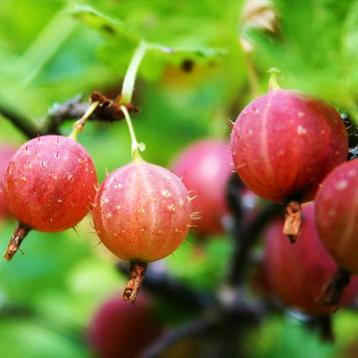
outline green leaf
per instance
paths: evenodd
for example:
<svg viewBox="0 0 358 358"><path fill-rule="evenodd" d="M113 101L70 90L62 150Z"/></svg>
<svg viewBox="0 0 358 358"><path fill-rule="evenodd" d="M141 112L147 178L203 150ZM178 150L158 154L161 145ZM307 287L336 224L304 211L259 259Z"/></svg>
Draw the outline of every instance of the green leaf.
<svg viewBox="0 0 358 358"><path fill-rule="evenodd" d="M124 22L117 18L112 17L104 14L93 7L89 5L81 4L74 4L73 7L67 10L68 13L84 23L89 26L102 31L110 35L116 36L121 35L129 38L135 41L139 41L140 37L132 32L129 28Z"/></svg>

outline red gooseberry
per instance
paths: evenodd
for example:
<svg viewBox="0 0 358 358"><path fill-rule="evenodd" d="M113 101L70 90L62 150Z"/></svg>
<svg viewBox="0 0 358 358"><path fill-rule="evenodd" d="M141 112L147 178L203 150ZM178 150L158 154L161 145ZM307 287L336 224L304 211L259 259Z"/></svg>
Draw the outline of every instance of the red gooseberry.
<svg viewBox="0 0 358 358"><path fill-rule="evenodd" d="M280 228L283 222L277 221L270 225L267 230L265 236L266 240L265 251L265 266L269 285L273 291L285 304L296 307L310 314L317 315L326 314L330 313L331 309L320 304L317 301L327 281L335 271L336 267L334 261L321 243L316 227L314 213L314 205L310 203L303 206L302 214L303 218L302 228L299 237L300 238L293 249L289 242L284 239L284 235ZM342 305L351 305L358 293L358 279L355 279L347 288L342 298Z"/></svg>
<svg viewBox="0 0 358 358"><path fill-rule="evenodd" d="M123 294L124 299L134 302L141 284L147 263L163 258L172 253L177 248L187 235L191 221L191 205L187 190L178 177L168 170L162 167L148 163L139 158L111 173L102 184L96 196L93 211L93 218L96 231L101 240L108 249L119 258L131 262L131 278Z"/></svg>
<svg viewBox="0 0 358 358"><path fill-rule="evenodd" d="M16 151L13 147L7 146L5 146L0 149L0 218L3 218L8 212L7 206L5 198L4 189L3 189L6 171L9 163L10 159L15 152Z"/></svg>
<svg viewBox="0 0 358 358"><path fill-rule="evenodd" d="M267 94L257 98L248 105L239 115L232 130L231 143L234 165L241 178L248 188L263 198L285 204L286 218L283 231L293 242L299 231L300 225L300 203L312 200L319 184L330 171L337 165L346 160L348 151L347 134L343 123L337 111L322 101L306 97L296 91L279 89L274 89Z"/></svg>
<svg viewBox="0 0 358 358"><path fill-rule="evenodd" d="M9 245L5 258L10 259L15 253L27 232L32 229L45 232L57 232L73 227L86 215L95 196L97 180L94 163L86 150L78 143L71 138L58 135L46 135L33 139L22 145L12 158L8 166L4 188L9 210L14 217L18 220L20 224Z"/></svg>
<svg viewBox="0 0 358 358"><path fill-rule="evenodd" d="M195 199L192 203L193 212L200 212L200 218L195 225L195 231L202 237L223 232L224 230L222 222L224 216L228 214L225 198L226 186L232 170L232 161L228 142L216 140L203 140L194 143L180 153L173 166L173 170L176 175L181 178L185 186L192 192Z"/></svg>
<svg viewBox="0 0 358 358"><path fill-rule="evenodd" d="M326 286L321 298L321 302L329 306L337 306L344 287L348 285L351 274L358 274L358 265L357 261L358 255L358 159L355 159L338 166L327 176L321 185L316 197L316 220L318 229L322 242L335 260L338 266L338 270L331 280Z"/></svg>
<svg viewBox="0 0 358 358"><path fill-rule="evenodd" d="M358 274L358 158L338 166L325 178L317 194L315 202L317 227L322 241L327 249L341 267L352 273Z"/></svg>
<svg viewBox="0 0 358 358"><path fill-rule="evenodd" d="M150 303L144 296L138 299L136 305L134 306L117 297L111 298L104 302L97 310L90 324L88 335L89 343L93 350L99 357L106 358L116 358L120 357L133 358L139 357L142 352L159 336L162 330L161 324L156 318Z"/></svg>

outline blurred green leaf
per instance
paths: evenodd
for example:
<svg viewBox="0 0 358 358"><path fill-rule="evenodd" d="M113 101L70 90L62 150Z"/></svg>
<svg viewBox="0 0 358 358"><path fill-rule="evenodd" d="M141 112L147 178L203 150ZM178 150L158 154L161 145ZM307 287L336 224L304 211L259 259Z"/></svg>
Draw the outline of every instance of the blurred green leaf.
<svg viewBox="0 0 358 358"><path fill-rule="evenodd" d="M168 258L168 264L170 269L177 277L196 289L200 289L213 290L219 286L225 277L227 264L229 262L231 249L231 244L229 240L223 236L200 243L187 240Z"/></svg>
<svg viewBox="0 0 358 358"><path fill-rule="evenodd" d="M129 38L133 41L139 41L140 37L132 32L126 24L122 21L120 19L108 16L97 10L93 7L89 5L83 4L75 4L67 10L69 15L73 16L87 25L96 29L103 31L108 34L116 36L121 35Z"/></svg>
<svg viewBox="0 0 358 358"><path fill-rule="evenodd" d="M20 251L11 262L0 260L0 290L7 300L11 300L27 303L38 299L47 291L55 290L62 291L66 283L68 270L77 261L79 257L90 254L87 246L72 230L54 234L42 233L31 231L22 246L23 256ZM8 226L0 232L0 251L3 252L12 233L13 227Z"/></svg>
<svg viewBox="0 0 358 358"><path fill-rule="evenodd" d="M284 0L275 0L274 3L279 14L281 31L280 35L274 36L265 33L250 30L247 34L256 45L255 61L266 71L271 67L278 67L282 72L283 76L282 81L285 86L301 90L305 93L320 97L336 105L354 113L354 120L358 121L357 111L358 91L358 66L356 46L355 44L358 38L358 2L347 0L338 1L326 0L311 1L307 0L293 0L288 2Z"/></svg>
<svg viewBox="0 0 358 358"><path fill-rule="evenodd" d="M283 358L288 356L292 358L300 358L304 356L308 358L327 358L335 352L335 347L329 343L323 343L319 338L317 333L309 330L298 320L288 316L280 317L280 318L270 316L256 332L251 332L251 338L246 345L248 352L252 357L259 358L273 357L278 358Z"/></svg>
<svg viewBox="0 0 358 358"><path fill-rule="evenodd" d="M74 341L67 335L66 331L62 331L57 327L50 327L43 322L39 321L29 321L17 319L0 320L0 338L1 356L9 358L46 358L50 357L57 358L81 358L88 357L88 353L84 345L79 342Z"/></svg>

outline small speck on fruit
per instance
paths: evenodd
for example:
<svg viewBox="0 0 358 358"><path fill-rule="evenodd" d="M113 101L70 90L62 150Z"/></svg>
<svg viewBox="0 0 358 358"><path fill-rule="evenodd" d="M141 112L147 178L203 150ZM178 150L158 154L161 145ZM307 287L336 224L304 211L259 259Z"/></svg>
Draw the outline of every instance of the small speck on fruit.
<svg viewBox="0 0 358 358"><path fill-rule="evenodd" d="M303 126L299 125L297 128L297 134L300 135L304 135L308 132L307 131Z"/></svg>
<svg viewBox="0 0 358 358"><path fill-rule="evenodd" d="M336 185L336 189L342 191L346 189L348 185L348 184L346 180L343 180L339 181Z"/></svg>
<svg viewBox="0 0 358 358"><path fill-rule="evenodd" d="M171 195L169 191L167 190L162 190L161 193L162 196L167 198L171 197Z"/></svg>
<svg viewBox="0 0 358 358"><path fill-rule="evenodd" d="M167 206L167 209L172 212L174 212L176 210L175 205L171 204Z"/></svg>

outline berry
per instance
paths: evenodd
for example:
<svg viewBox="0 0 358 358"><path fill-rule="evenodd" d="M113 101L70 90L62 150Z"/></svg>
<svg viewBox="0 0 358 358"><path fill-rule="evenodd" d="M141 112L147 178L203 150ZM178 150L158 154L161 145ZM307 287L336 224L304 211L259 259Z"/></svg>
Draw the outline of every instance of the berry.
<svg viewBox="0 0 358 358"><path fill-rule="evenodd" d="M223 141L207 140L194 143L181 153L173 166L173 170L176 175L181 178L185 186L192 191L194 196L196 197L192 204L193 208L193 212L199 212L201 218L197 221L195 230L201 236L219 233L224 231L222 220L228 211L225 201L225 194L226 186L232 170L231 162L232 161L228 143Z"/></svg>
<svg viewBox="0 0 358 358"><path fill-rule="evenodd" d="M55 232L65 230L77 224L87 213L95 195L97 179L94 163L85 149L71 138L57 135L48 135L33 139L22 145L12 158L8 167L5 185L5 194L10 212L20 223L22 228L33 229L45 232ZM11 252L9 259L16 252Z"/></svg>
<svg viewBox="0 0 358 358"><path fill-rule="evenodd" d="M323 246L319 238L315 223L314 210L314 204L308 204L303 206L303 222L300 234L299 239L294 248L292 248L289 242L285 240L280 229L282 222L278 221L274 222L267 230L265 236L266 240L265 253L265 266L269 283L272 289L283 302L288 305L297 307L310 314L317 314L317 315L329 313L331 308L320 305L317 301L325 285L336 269L335 263ZM352 304L358 292L358 280L352 280L351 284L347 289L342 299L342 303L346 305Z"/></svg>
<svg viewBox="0 0 358 358"><path fill-rule="evenodd" d="M316 221L321 240L327 249L341 267L352 273L358 274L358 158L340 165L333 170L326 178L321 185L316 197Z"/></svg>
<svg viewBox="0 0 358 358"><path fill-rule="evenodd" d="M12 156L15 152L16 151L14 148L10 147L4 147L0 149L0 218L3 218L8 212L7 206L5 198L4 189L3 189L6 171L10 160Z"/></svg>
<svg viewBox="0 0 358 358"><path fill-rule="evenodd" d="M96 196L93 211L93 219L98 236L107 248L118 257L131 263L131 269L132 277L124 293L124 298L134 302L144 274L146 263L161 259L172 253L186 237L190 226L191 218L191 205L187 190L179 178L168 170L159 166L147 163L141 159L136 159L131 163L115 171L107 177Z"/></svg>
<svg viewBox="0 0 358 358"><path fill-rule="evenodd" d="M139 357L142 352L160 335L162 329L153 312L150 302L143 297L138 300L135 306L131 305L116 297L108 300L101 305L95 314L90 325L88 334L89 344L98 356L104 358L114 358L121 357L132 358Z"/></svg>
<svg viewBox="0 0 358 358"><path fill-rule="evenodd" d="M286 219L284 231L293 240L299 231L300 223L300 203L312 200L319 184L330 171L337 165L346 160L348 151L347 135L343 123L335 109L321 101L305 97L296 91L276 89L256 99L243 110L235 122L231 137L231 143L234 165L243 182L256 194L266 199L282 203L286 206Z"/></svg>

